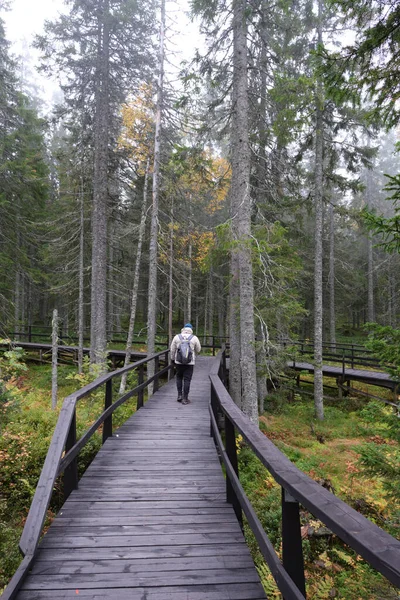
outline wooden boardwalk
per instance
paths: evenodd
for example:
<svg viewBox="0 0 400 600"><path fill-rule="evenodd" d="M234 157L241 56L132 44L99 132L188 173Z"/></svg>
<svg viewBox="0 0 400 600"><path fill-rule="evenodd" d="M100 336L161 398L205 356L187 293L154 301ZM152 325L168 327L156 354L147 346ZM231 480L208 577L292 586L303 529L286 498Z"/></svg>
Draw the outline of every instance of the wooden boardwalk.
<svg viewBox="0 0 400 600"><path fill-rule="evenodd" d="M383 372L371 371L360 369L354 369L346 367L344 371L342 367L329 365L323 365L322 369L324 376L340 379L342 383L349 381L360 381L370 385L373 385L390 389L394 391L400 385L388 374ZM314 373L314 365L306 362L295 362L289 361L287 364L288 367L297 371L307 371L310 373Z"/></svg>
<svg viewBox="0 0 400 600"><path fill-rule="evenodd" d="M260 600L266 598L248 549L231 505L226 503L225 482L210 431L208 407L210 396L209 370L212 359L204 357L198 359L191 388L191 404L183 406L176 401L177 394L174 380L163 387L107 441L79 483L79 489L72 493L42 540L34 565L17 596L18 600L33 600L83 597L87 600Z"/></svg>

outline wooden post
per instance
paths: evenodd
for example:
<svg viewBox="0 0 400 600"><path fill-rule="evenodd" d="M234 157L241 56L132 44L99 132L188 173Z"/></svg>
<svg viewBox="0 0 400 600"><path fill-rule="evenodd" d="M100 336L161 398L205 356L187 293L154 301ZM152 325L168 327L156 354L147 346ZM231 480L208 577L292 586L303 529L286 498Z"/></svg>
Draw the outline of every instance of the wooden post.
<svg viewBox="0 0 400 600"><path fill-rule="evenodd" d="M299 503L282 487L282 548L283 566L294 582L302 594L306 597L304 566L299 509Z"/></svg>
<svg viewBox="0 0 400 600"><path fill-rule="evenodd" d="M31 343L32 341L32 325L28 325L28 342Z"/></svg>
<svg viewBox="0 0 400 600"><path fill-rule="evenodd" d="M64 501L66 501L72 491L78 488L78 472L77 459L76 457L66 469L65 468L63 479L64 497ZM76 410L74 410L73 418L72 418L66 442L65 449L65 454L75 445L76 441Z"/></svg>
<svg viewBox="0 0 400 600"><path fill-rule="evenodd" d="M159 370L159 356L156 356L154 360L155 361L155 365L154 369L155 377L153 391L154 394L159 388L159 374L158 376Z"/></svg>
<svg viewBox="0 0 400 600"><path fill-rule="evenodd" d="M343 398L343 394L342 383L343 385L342 377L339 376L336 381L337 381L338 388L339 394L339 399L341 399Z"/></svg>
<svg viewBox="0 0 400 600"><path fill-rule="evenodd" d="M143 408L144 400L144 390L142 389L138 391L137 402L137 410L139 410L142 406ZM144 366L143 364L139 366L138 381L138 385L139 385L143 384L144 380Z"/></svg>
<svg viewBox="0 0 400 600"><path fill-rule="evenodd" d="M106 418L103 424L103 430L102 443L104 444L107 439L112 436L112 414ZM105 404L104 408L105 410L112 405L112 380L106 381L105 396Z"/></svg>
<svg viewBox="0 0 400 600"><path fill-rule="evenodd" d="M223 382L225 387L227 388L227 377L226 358L226 350L224 350L222 357L223 378Z"/></svg>
<svg viewBox="0 0 400 600"><path fill-rule="evenodd" d="M238 474L238 467L236 443L235 432L234 426L228 417L225 415L225 430L226 452L230 462L237 476ZM227 502L232 504L234 510L241 527L243 527L242 509L228 476L226 478L226 486Z"/></svg>

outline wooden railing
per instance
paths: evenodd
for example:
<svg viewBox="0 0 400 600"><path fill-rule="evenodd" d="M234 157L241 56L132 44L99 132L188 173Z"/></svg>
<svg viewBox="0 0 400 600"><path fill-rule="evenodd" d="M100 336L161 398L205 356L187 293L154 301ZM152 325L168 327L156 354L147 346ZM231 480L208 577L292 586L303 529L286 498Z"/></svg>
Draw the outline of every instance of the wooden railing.
<svg viewBox="0 0 400 600"><path fill-rule="evenodd" d="M112 434L112 416L115 410L132 397L137 394L137 410L143 406L145 388L153 382L153 391L158 390L160 377L166 373L173 374L173 365L169 363L169 351L165 350L107 374L102 375L93 382L89 384L65 398L59 416L24 528L19 545L24 558L2 596L2 600L12 600L16 595L33 562L44 524L57 477L64 473L64 498L67 499L71 492L78 487L78 464L77 460L79 453L96 431L103 423L103 444ZM79 400L87 396L102 386L105 386L104 410L100 416L78 441L76 433L76 406ZM138 371L138 385L113 402L112 393L112 384L114 379L134 370ZM152 360L155 364L154 375L145 381L144 376L145 366ZM162 368L161 362L165 364Z"/></svg>
<svg viewBox="0 0 400 600"><path fill-rule="evenodd" d="M300 504L321 521L336 535L359 554L375 569L381 573L393 584L400 587L400 542L378 527L298 469L243 413L234 403L224 385L226 379L225 352L221 351L217 362L210 376L211 384L211 402L210 407L211 431L226 469L226 487L227 499L232 505L240 522L243 511L259 545L260 550L268 565L285 600L299 600L306 598L304 566L299 508ZM277 555L242 487L239 479L235 432L240 433L246 442L282 489L282 563ZM225 447L223 446L218 427L218 419L222 412L225 424Z"/></svg>
<svg viewBox="0 0 400 600"><path fill-rule="evenodd" d="M36 340L49 343L51 342L52 332L52 328L47 326L35 327L31 325L27 325L20 331L9 332L6 336L12 340L31 343ZM203 336L199 335L203 349L211 349L213 356L229 338L213 335L207 335ZM78 338L76 334L72 334L60 326L58 334L59 344L72 345L78 343ZM113 344L126 344L127 332L124 331L107 332L107 341ZM167 333L157 334L156 345L169 347L169 337ZM146 346L147 340L139 334L135 334L132 343L132 347L137 346ZM83 342L90 342L90 337L86 334L83 338Z"/></svg>
<svg viewBox="0 0 400 600"><path fill-rule="evenodd" d="M371 351L359 345L348 343L341 343L333 344L329 342L323 342L323 360L342 364L350 364L351 368L359 367L371 367L377 369L383 368L379 360L375 357ZM294 346L299 354L304 355L313 355L314 351L314 344L313 340L285 340L279 343L283 348L287 347Z"/></svg>

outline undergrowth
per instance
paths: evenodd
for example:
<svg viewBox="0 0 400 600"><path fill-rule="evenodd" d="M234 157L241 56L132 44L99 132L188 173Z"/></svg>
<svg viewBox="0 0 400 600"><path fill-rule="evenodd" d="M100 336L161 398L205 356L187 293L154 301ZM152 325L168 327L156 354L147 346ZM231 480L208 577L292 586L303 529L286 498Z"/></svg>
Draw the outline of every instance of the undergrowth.
<svg viewBox="0 0 400 600"><path fill-rule="evenodd" d="M325 419L322 423L315 420L312 400L296 392L290 402L281 390L267 398L265 414L260 419L260 429L297 467L396 538L400 533L399 492L399 453L398 448L400 420L391 408L380 402L351 397L325 404ZM308 598L322 600L333 598L348 600L399 600L399 595L382 576L305 509L301 509L301 520ZM239 471L242 484L259 518L277 553L281 558L281 490L267 470L242 441L239 445ZM268 598L281 598L280 594L249 527L245 522L245 534Z"/></svg>

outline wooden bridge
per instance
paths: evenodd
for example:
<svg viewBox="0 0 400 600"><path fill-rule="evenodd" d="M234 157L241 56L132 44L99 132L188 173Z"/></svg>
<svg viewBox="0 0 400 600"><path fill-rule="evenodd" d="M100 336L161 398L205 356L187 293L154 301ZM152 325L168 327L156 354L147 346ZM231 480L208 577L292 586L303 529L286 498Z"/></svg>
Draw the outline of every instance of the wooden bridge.
<svg viewBox="0 0 400 600"><path fill-rule="evenodd" d="M399 382L388 374L380 371L373 371L362 369L346 368L345 363L341 367L323 364L322 369L323 377L334 378L339 386L339 390L342 392L344 384L350 385L350 381L357 381L369 385L380 387L391 390L393 393L394 402L387 402L396 407L398 404L398 395L400 388ZM307 362L301 362L293 360L287 363L288 367L298 372L307 371L311 374L314 374L314 365Z"/></svg>
<svg viewBox="0 0 400 600"><path fill-rule="evenodd" d="M65 399L20 542L24 559L4 593L2 599L34 600L83 597L95 600L260 600L266 597L243 536L241 526L243 512L285 600L305 600L305 582L300 525L300 504L317 517L394 584L400 586L400 543L301 472L236 407L225 388L225 355L198 359L192 384L191 404L183 406L176 401L175 381L171 380L159 389L160 378L172 374L173 367L168 362L167 350L99 378ZM239 482L235 432L239 432L282 488L282 535L283 559L281 563ZM106 390L104 412L80 440L76 440L76 406L78 401L104 385ZM103 446L78 484L77 455L101 424L103 427ZM64 476L65 503L44 537L40 540L55 481L62 472ZM112 430L112 413L133 395L137 395L137 412L117 431ZM113 402L113 381L124 372L137 371L137 386ZM149 360L155 362L155 375L145 382L144 369ZM144 403L144 389L151 382L155 393ZM224 421L225 446L218 430ZM225 465L226 477L221 473L220 460Z"/></svg>

